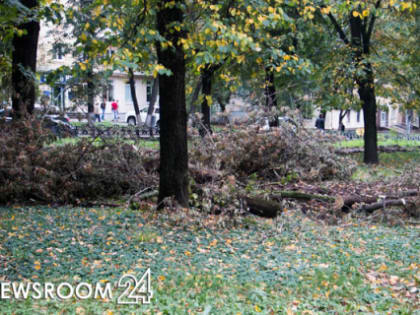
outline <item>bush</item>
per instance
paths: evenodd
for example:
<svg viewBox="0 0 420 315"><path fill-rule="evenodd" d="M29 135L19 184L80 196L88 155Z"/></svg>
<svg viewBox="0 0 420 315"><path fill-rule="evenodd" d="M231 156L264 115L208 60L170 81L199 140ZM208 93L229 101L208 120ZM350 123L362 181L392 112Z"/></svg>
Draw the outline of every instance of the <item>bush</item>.
<svg viewBox="0 0 420 315"><path fill-rule="evenodd" d="M332 136L325 135L318 131L292 128L289 124L274 129L269 132L260 131L258 127L251 127L235 132L218 133L199 140L193 141L193 145L190 151L190 160L198 162L204 166L222 170L227 174L232 174L238 177L246 177L255 173L261 178L268 179L290 177L308 180L323 180L335 178L345 179L350 177L356 164L351 160L334 153L333 141Z"/></svg>
<svg viewBox="0 0 420 315"><path fill-rule="evenodd" d="M60 146L48 146L44 145L51 139L50 133L42 128L39 122L35 120L27 120L19 122L0 124L2 135L0 139L0 203L34 200L50 203L76 203L84 199L93 199L103 197L111 197L134 192L146 186L157 185L157 177L153 173L156 168L152 167L147 171L147 166L156 159L156 152L151 150L139 149L132 145L116 142L98 146L93 144L94 140L85 140L77 143Z"/></svg>

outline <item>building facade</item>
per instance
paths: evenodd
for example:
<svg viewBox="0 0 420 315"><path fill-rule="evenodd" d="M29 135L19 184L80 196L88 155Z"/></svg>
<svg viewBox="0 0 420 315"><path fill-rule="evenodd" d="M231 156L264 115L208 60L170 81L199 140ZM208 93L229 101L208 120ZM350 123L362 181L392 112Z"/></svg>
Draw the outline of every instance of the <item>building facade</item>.
<svg viewBox="0 0 420 315"><path fill-rule="evenodd" d="M76 62L76 58L70 53L65 53L64 48L56 43L63 42L62 38L58 39L56 34L60 34L60 30L51 32L52 27L57 28L61 26L50 26L44 23L41 27L38 44L37 67L37 71L40 83L39 88L40 94L37 103L45 102L46 99L48 104L56 106L61 110L68 111L75 111L81 113L87 113L87 106L76 104L71 87L68 83L71 78L69 76L60 78L52 85L46 84L46 75L50 72L60 67L65 66L71 67ZM130 87L128 79L128 74L120 71L114 71L111 76L107 79L106 85L100 93L95 96L95 103L101 104L104 99L106 104L105 120L112 120L111 104L113 100L117 101L119 106L120 121L125 121L126 113L134 110ZM147 76L143 73L134 73L135 82L136 96L140 109L147 107L150 100L152 87L153 77ZM71 39L66 41L70 43ZM111 48L109 53L113 52Z"/></svg>

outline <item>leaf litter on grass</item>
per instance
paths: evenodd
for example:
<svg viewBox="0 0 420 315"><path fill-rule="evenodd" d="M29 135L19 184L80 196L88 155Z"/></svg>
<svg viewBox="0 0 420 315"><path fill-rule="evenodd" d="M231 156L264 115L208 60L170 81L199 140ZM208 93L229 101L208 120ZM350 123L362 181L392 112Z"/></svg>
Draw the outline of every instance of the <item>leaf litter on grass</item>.
<svg viewBox="0 0 420 315"><path fill-rule="evenodd" d="M278 219L242 218L224 218L220 216L203 216L190 210L162 213L133 211L124 209L96 209L35 207L15 209L0 208L0 256L5 267L0 270L0 278L15 281L28 280L44 282L78 282L117 281L122 274L129 272L140 274L150 267L152 271L152 288L155 294L151 304L138 307L117 305L111 301L82 300L64 301L29 301L18 306L23 314L36 306L50 310L75 312L78 307L93 314L102 314L110 310L115 314L148 314L177 314L206 312L210 314L287 313L351 313L355 312L374 313L412 313L418 308L419 260L420 245L418 228L375 226L355 221L342 226L330 226L312 221L296 211L287 211ZM1 314L11 314L18 302L10 300L0 306Z"/></svg>

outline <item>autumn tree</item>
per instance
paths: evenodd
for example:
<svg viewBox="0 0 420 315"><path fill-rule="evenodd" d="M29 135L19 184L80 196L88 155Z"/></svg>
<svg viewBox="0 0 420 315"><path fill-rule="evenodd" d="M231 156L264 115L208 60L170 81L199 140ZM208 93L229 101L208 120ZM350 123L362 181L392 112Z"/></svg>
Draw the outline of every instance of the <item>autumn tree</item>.
<svg viewBox="0 0 420 315"><path fill-rule="evenodd" d="M178 203L183 206L188 206L188 162L187 139L187 118L185 96L185 56L183 47L181 42L185 37L185 31L183 27L184 14L182 8L185 3L181 0L174 1L160 0L157 5L157 28L163 40L156 43L158 62L172 73L169 75L159 75L160 93L160 170L159 194L158 201L160 205L165 198L174 196Z"/></svg>
<svg viewBox="0 0 420 315"><path fill-rule="evenodd" d="M12 74L11 78L12 84L12 105L15 116L20 117L26 112L32 114L35 102L35 81L36 63L38 39L40 27L36 10L39 4L37 0L22 0L19 8L20 14L24 16L21 17L12 41Z"/></svg>

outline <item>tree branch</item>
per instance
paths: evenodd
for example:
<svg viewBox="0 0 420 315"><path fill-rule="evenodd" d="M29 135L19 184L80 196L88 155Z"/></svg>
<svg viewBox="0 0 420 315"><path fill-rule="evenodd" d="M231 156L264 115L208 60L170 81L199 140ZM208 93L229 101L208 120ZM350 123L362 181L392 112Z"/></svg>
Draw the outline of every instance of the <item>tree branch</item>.
<svg viewBox="0 0 420 315"><path fill-rule="evenodd" d="M368 30L366 36L366 40L367 44L369 44L371 37L372 32L373 30L374 24L376 17L376 15L374 14L372 14L369 24ZM378 0L375 5L375 9L378 9L380 5L381 1L382 0Z"/></svg>
<svg viewBox="0 0 420 315"><path fill-rule="evenodd" d="M334 16L330 13L328 13L328 16L333 24L335 29L345 44L349 44L349 42L343 30L338 23Z"/></svg>

